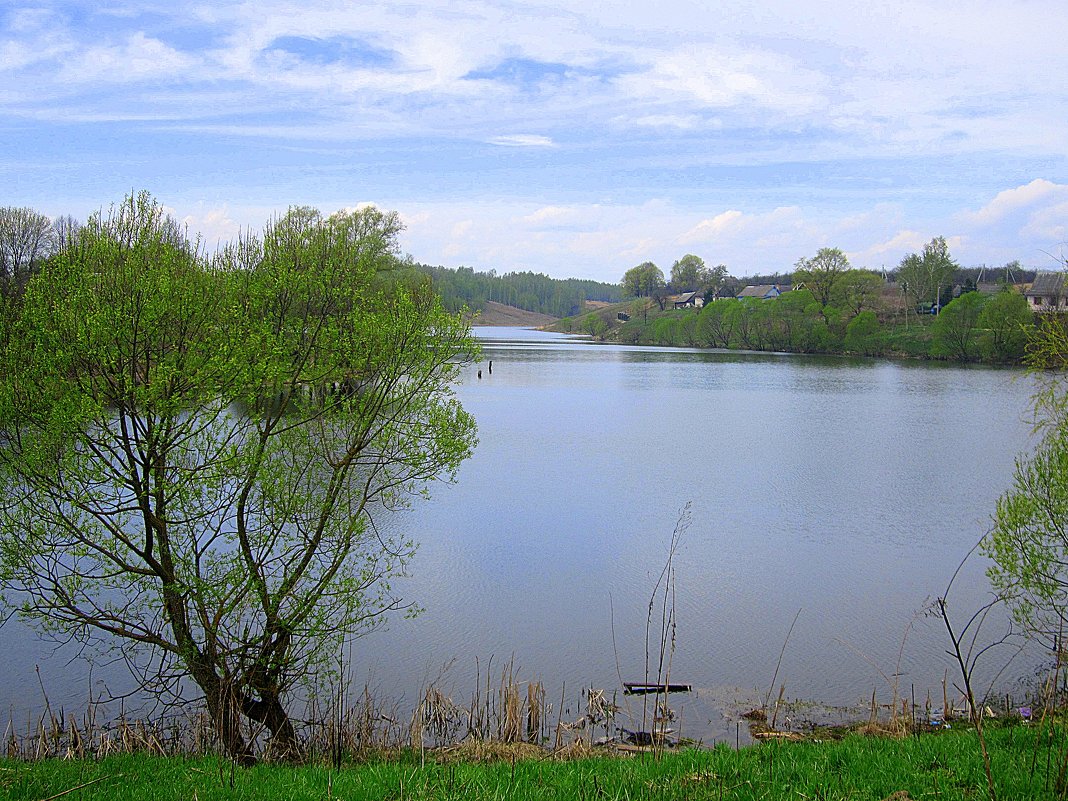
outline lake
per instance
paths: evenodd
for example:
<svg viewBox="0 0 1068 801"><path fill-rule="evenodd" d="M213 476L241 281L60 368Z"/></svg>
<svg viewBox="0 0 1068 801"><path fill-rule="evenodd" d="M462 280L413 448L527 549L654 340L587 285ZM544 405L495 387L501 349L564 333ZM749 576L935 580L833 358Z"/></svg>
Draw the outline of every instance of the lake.
<svg viewBox="0 0 1068 801"><path fill-rule="evenodd" d="M544 681L551 701L563 692L573 718L582 686L617 691L621 681L644 681L647 610L681 511L688 503L691 517L674 558L676 630L670 680L694 685L695 693L671 698L683 715L683 733L709 740L733 736L736 711L768 691L782 651L776 685L786 684L786 695L834 705L866 704L874 690L889 701L888 679L897 674L903 693L940 695L944 675L956 681L941 621L921 615L926 601L943 593L954 570L987 529L997 497L1010 485L1015 458L1031 447L1028 413L1032 382L1018 371L918 363L595 344L573 337L519 329L479 328L485 349L480 364L465 365L459 399L478 421L480 443L453 485L436 486L430 499L389 521L421 544L398 591L426 611L356 642L351 653L352 682L410 707L424 684L435 680L464 704L477 681L513 660L519 679ZM9 697L2 700L17 718L28 699L41 698L35 664L52 699L70 707L86 697L89 680L82 664L53 656L15 622L0 629ZM949 604L963 622L989 593L981 557L972 556L957 579ZM1016 677L1030 670L1023 660L1009 672Z"/></svg>

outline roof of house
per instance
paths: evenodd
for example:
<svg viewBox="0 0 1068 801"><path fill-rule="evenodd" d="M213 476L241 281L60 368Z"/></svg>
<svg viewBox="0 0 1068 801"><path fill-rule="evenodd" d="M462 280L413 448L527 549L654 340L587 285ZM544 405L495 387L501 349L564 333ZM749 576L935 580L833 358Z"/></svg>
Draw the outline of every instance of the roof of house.
<svg viewBox="0 0 1068 801"><path fill-rule="evenodd" d="M755 297L762 298L767 296L773 292L782 292L777 285L772 284L770 285L751 285L747 286L738 293L737 297Z"/></svg>
<svg viewBox="0 0 1068 801"><path fill-rule="evenodd" d="M687 303L694 299L698 294L698 292L694 291L676 295L671 298L672 301L678 303Z"/></svg>
<svg viewBox="0 0 1068 801"><path fill-rule="evenodd" d="M1038 272L1031 287L1025 294L1032 296L1049 296L1066 294L1067 291L1065 283L1066 277L1065 273L1057 272Z"/></svg>

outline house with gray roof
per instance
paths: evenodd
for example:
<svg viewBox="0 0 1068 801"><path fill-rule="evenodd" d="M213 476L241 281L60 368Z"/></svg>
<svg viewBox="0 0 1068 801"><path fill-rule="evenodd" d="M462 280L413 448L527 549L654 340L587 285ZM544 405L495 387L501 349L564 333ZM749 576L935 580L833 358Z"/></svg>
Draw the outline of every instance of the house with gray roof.
<svg viewBox="0 0 1068 801"><path fill-rule="evenodd" d="M776 284L770 285L748 285L738 293L737 298L746 298L751 297L761 299L769 299L780 295L789 289L782 289Z"/></svg>
<svg viewBox="0 0 1068 801"><path fill-rule="evenodd" d="M1023 293L1027 299L1029 308L1036 312L1047 311L1068 311L1068 284L1066 284L1066 274L1061 272L1038 272L1030 288Z"/></svg>
<svg viewBox="0 0 1068 801"><path fill-rule="evenodd" d="M703 295L695 291L673 296L669 299L673 302L673 308L677 309L689 307L702 307L704 303Z"/></svg>

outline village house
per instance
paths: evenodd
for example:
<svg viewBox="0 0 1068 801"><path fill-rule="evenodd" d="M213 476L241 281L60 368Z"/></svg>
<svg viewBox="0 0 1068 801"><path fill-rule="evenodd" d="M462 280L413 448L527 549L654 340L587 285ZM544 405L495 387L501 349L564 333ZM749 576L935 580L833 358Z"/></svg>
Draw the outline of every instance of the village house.
<svg viewBox="0 0 1068 801"><path fill-rule="evenodd" d="M689 292L678 295L672 296L673 309L677 309L689 307L701 308L704 304L704 296L697 292Z"/></svg>
<svg viewBox="0 0 1068 801"><path fill-rule="evenodd" d="M748 285L738 293L737 298L749 298L768 299L780 296L784 292L789 290L789 288L781 288L776 284L770 285Z"/></svg>
<svg viewBox="0 0 1068 801"><path fill-rule="evenodd" d="M1066 288L1066 274L1059 272L1039 272L1030 288L1024 292L1029 308L1036 312L1051 311L1063 311L1068 310L1068 288Z"/></svg>

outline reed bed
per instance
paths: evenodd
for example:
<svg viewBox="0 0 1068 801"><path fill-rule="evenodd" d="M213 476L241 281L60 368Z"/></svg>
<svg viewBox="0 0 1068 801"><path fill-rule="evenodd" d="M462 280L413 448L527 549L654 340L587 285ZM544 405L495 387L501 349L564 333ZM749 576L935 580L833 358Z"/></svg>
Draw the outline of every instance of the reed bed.
<svg viewBox="0 0 1068 801"><path fill-rule="evenodd" d="M507 663L499 673L490 672L485 680L476 679L476 686L467 702L458 702L436 682L423 689L413 710L404 711L399 704L381 700L368 684L355 694L343 688L309 700L300 726L305 761L339 764L410 752L453 760L461 753L480 760L497 753L510 760L550 752L572 753L579 743L588 748L620 735L614 721L618 708L603 689L584 688L576 705L582 712L573 719L564 718L573 705L551 703L542 682L521 680L513 662ZM80 716L53 709L46 698L44 712L19 722L9 717L3 731L2 755L13 761L37 761L49 759L104 759L117 755L139 754L192 757L223 754L206 710L198 706L168 712L151 719L136 718L121 710L113 719L107 716L107 704L92 700ZM250 729L245 734L264 758L271 759L270 744L262 732Z"/></svg>

